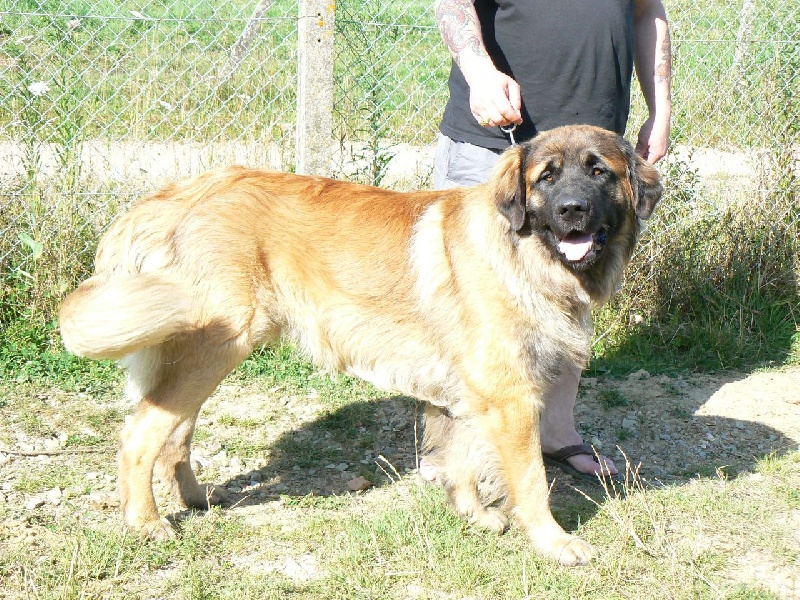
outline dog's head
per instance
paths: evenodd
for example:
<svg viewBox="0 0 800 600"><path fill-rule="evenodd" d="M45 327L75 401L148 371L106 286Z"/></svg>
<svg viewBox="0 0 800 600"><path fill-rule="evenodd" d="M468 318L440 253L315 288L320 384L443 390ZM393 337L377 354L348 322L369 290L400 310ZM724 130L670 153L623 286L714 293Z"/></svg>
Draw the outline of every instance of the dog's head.
<svg viewBox="0 0 800 600"><path fill-rule="evenodd" d="M523 145L512 147L503 154L492 178L497 209L507 219L513 234L520 236L537 236L564 265L577 271L584 271L603 261L609 246L626 246L626 255L632 250L639 228L639 220L649 218L663 193L658 171L635 153L631 145L617 134L593 126L568 126L545 132Z"/></svg>

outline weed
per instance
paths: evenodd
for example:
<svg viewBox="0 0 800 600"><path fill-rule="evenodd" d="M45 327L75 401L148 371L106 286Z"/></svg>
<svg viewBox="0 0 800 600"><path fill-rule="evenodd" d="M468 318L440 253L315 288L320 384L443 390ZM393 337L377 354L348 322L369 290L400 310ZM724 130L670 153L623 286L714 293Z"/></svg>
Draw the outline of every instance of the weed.
<svg viewBox="0 0 800 600"><path fill-rule="evenodd" d="M269 383L276 384L286 384L291 382L293 386L299 386L305 389L309 378L315 371L312 364L300 354L292 344L280 344L276 346L265 346L258 349L237 369L237 373L248 378L257 376L266 378Z"/></svg>
<svg viewBox="0 0 800 600"><path fill-rule="evenodd" d="M362 494L333 496L299 493L259 502L257 495L226 509L181 516L176 539L148 543L121 531L117 511L96 510L84 498L94 486L87 473L113 470L113 450L103 454L80 455L14 469L3 495L38 494L58 486L66 491L61 505L25 511L14 502L0 503L0 515L13 543L0 548L0 592L13 599L26 589L35 598L138 597L143 589L152 597L269 598L402 598L413 597L538 598L721 598L736 590L746 598L765 590L781 591L778 573L791 573L797 557L792 529L785 526L785 516L798 508L798 452L769 455L753 473L697 476L698 468L688 468L690 480L655 489L642 481L626 459L625 482L608 482L604 489L591 488L591 497L557 484L550 499L556 520L594 545L599 551L590 568L566 569L538 556L518 527L499 537L473 528L448 508L442 488L420 484L414 475L402 476L388 463L381 463L390 482ZM2 394L12 399L0 422L34 412L57 423L56 410L72 414L69 433L77 441L87 425L106 424L120 417L115 408L83 406L81 397L67 394L42 402L44 388L32 387L23 394ZM295 577L286 565L303 564L303 556L311 557L312 568ZM318 432L347 433L346 425L334 419ZM246 422L230 421L239 438L253 433ZM346 414L364 422L363 403L351 399L354 408ZM277 474L296 464L292 453L291 462L270 464ZM349 381L337 382L347 390Z"/></svg>
<svg viewBox="0 0 800 600"><path fill-rule="evenodd" d="M604 409L608 410L616 407L627 406L630 402L620 391L613 388L604 388L597 393L597 399L599 403Z"/></svg>
<svg viewBox="0 0 800 600"><path fill-rule="evenodd" d="M783 456L776 452L771 452L759 460L756 470L760 473L766 475L775 475L784 476L790 474L800 467L800 454L790 454L787 456Z"/></svg>
<svg viewBox="0 0 800 600"><path fill-rule="evenodd" d="M198 426L194 433L193 438L194 443L200 443L208 441L212 439L212 433L210 429L203 427Z"/></svg>
<svg viewBox="0 0 800 600"><path fill-rule="evenodd" d="M35 323L18 320L4 328L3 343L0 347L0 379L11 380L19 384L34 381L48 381L60 384L64 389L102 394L117 388L121 379L119 371L112 361L95 361L79 358L65 351L57 338L57 326L53 321L37 327Z"/></svg>
<svg viewBox="0 0 800 600"><path fill-rule="evenodd" d="M18 417L17 422L21 430L29 436L38 437L49 438L55 433L40 415L34 412L23 412Z"/></svg>
<svg viewBox="0 0 800 600"><path fill-rule="evenodd" d="M618 441L623 442L634 437L636 432L631 429L623 427L618 431L617 436Z"/></svg>
<svg viewBox="0 0 800 600"><path fill-rule="evenodd" d="M346 496L319 496L312 493L298 497L286 496L281 496L284 505L291 508L302 509L306 509L311 508L325 510L336 510L347 507L351 503L351 499Z"/></svg>
<svg viewBox="0 0 800 600"><path fill-rule="evenodd" d="M64 442L64 448L77 447L87 447L104 445L108 442L106 439L92 434L82 433L71 433Z"/></svg>
<svg viewBox="0 0 800 600"><path fill-rule="evenodd" d="M674 470L674 474L683 477L693 477L710 478L718 476L718 468L711 464L700 462L690 462Z"/></svg>
<svg viewBox="0 0 800 600"><path fill-rule="evenodd" d="M282 459L285 463L301 469L320 468L334 461L340 461L343 457L340 450L327 446L321 446L312 440L306 440L296 439L291 436L284 436L273 446L273 455Z"/></svg>
<svg viewBox="0 0 800 600"><path fill-rule="evenodd" d="M230 455L246 458L251 458L262 454L270 448L270 444L264 440L254 440L241 436L235 436L225 441L222 445L223 449Z"/></svg>
<svg viewBox="0 0 800 600"><path fill-rule="evenodd" d="M797 257L800 252L800 209L796 202L784 205L785 217L776 219L776 199L770 196L740 200L720 199L715 207L700 207L695 192L680 185L674 189L668 176L666 197L661 212L657 212L630 267L623 290L597 316L598 331L603 332L595 346L599 365L614 370L630 370L635 363L652 371L674 368L728 369L769 362L780 364L791 360L797 328ZM627 315L643 315L637 322L629 323Z"/></svg>
<svg viewBox="0 0 800 600"><path fill-rule="evenodd" d="M263 425L262 421L252 418L245 418L237 417L230 415L224 414L217 417L217 422L221 425L249 429L257 428Z"/></svg>
<svg viewBox="0 0 800 600"><path fill-rule="evenodd" d="M350 178L370 185L379 186L385 177L388 165L394 155L389 140L392 133L389 116L394 106L383 83L387 79L391 65L382 60L374 60L373 56L384 56L398 40L398 30L391 28L383 28L375 23L374 15L384 9L382 3L369 0L357 3L343 2L336 8L345 18L337 20L337 41L341 47L339 53L345 64L342 78L354 102L346 109L356 117L337 114L343 124L339 133L342 146L347 142L354 139L359 141L350 154L357 171ZM356 15L371 14L370 20L362 20Z"/></svg>
<svg viewBox="0 0 800 600"><path fill-rule="evenodd" d="M692 411L679 406L675 406L671 408L670 407L669 412L670 416L680 419L690 419L693 415Z"/></svg>
<svg viewBox="0 0 800 600"><path fill-rule="evenodd" d="M78 488L85 483L84 473L79 469L67 467L63 467L57 470L49 468L32 468L14 482L14 490L28 494L34 494L50 490L56 487L63 489L74 487Z"/></svg>
<svg viewBox="0 0 800 600"><path fill-rule="evenodd" d="M778 600L779 596L767 590L752 585L738 584L724 597L729 600Z"/></svg>

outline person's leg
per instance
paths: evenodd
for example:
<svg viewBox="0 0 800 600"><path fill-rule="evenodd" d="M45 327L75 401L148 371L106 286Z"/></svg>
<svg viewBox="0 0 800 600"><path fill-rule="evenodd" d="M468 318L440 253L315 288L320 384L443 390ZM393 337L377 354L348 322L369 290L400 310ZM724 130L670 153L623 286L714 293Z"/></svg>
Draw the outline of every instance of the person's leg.
<svg viewBox="0 0 800 600"><path fill-rule="evenodd" d="M488 180L499 157L498 151L484 148L463 142L457 142L440 133L437 144L434 171L434 189L444 189L452 187L476 185ZM581 372L577 367L568 368L546 399L540 425L542 448L545 453L552 453L567 447L582 444L583 441L575 426L573 413L576 401ZM565 459L573 467L580 472L590 474L600 472L602 464L606 473L616 474L617 470L613 462L604 456L600 456L600 463L596 462L591 454L576 454ZM437 473L422 458L420 466L420 475L427 480L436 480Z"/></svg>
<svg viewBox="0 0 800 600"><path fill-rule="evenodd" d="M499 152L462 142L457 142L444 135L439 134L435 157L434 174L434 189L440 190L455 187L477 185L486 182L499 158Z"/></svg>
<svg viewBox="0 0 800 600"><path fill-rule="evenodd" d="M545 400L545 406L541 414L540 429L542 450L545 455L556 452L564 448L583 444L583 439L576 429L574 421L574 409L576 402L581 373L580 368L573 366L568 366ZM565 459L574 468L582 473L592 474L601 472L613 475L617 474L617 469L612 461L604 456L600 455L598 464L593 454L578 453Z"/></svg>

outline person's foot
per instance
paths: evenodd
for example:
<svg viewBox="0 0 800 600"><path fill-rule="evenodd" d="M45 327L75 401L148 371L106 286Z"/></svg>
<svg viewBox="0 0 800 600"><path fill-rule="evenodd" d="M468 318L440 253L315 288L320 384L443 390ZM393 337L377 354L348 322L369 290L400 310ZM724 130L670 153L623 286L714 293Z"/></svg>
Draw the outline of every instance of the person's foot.
<svg viewBox="0 0 800 600"><path fill-rule="evenodd" d="M431 483L438 483L439 474L435 466L430 462L426 456L421 456L419 460L418 471L420 477L425 481Z"/></svg>
<svg viewBox="0 0 800 600"><path fill-rule="evenodd" d="M548 450L546 445L543 451L544 462L551 466L556 466L568 473L584 478L595 479L599 476L614 477L619 474L612 460L602 455L598 455L592 447L586 444L580 443L561 447L556 450Z"/></svg>
<svg viewBox="0 0 800 600"><path fill-rule="evenodd" d="M613 476L618 474L618 470L612 460L602 455L599 455L599 462L595 461L596 456L589 456L584 454L580 454L566 459L577 471L593 475L596 474L609 474Z"/></svg>
<svg viewBox="0 0 800 600"><path fill-rule="evenodd" d="M595 454L593 451L592 454L577 454L565 459L573 468L580 472L592 475L597 474L604 474L617 475L618 471L613 461L607 457L601 454Z"/></svg>

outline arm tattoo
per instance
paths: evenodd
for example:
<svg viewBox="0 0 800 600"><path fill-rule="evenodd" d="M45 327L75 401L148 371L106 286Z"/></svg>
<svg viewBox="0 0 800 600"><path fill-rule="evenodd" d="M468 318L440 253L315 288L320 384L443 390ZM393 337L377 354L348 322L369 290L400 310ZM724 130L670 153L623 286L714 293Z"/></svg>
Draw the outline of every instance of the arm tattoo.
<svg viewBox="0 0 800 600"><path fill-rule="evenodd" d="M475 17L472 0L442 0L436 5L435 19L445 44L456 62L460 66L459 55L464 49L469 49L479 56L487 56L480 35L480 25Z"/></svg>
<svg viewBox="0 0 800 600"><path fill-rule="evenodd" d="M661 46L661 54L660 59L655 66L655 77L657 82L664 82L669 83L671 78L671 64L672 62L670 36L668 30L667 32Z"/></svg>

